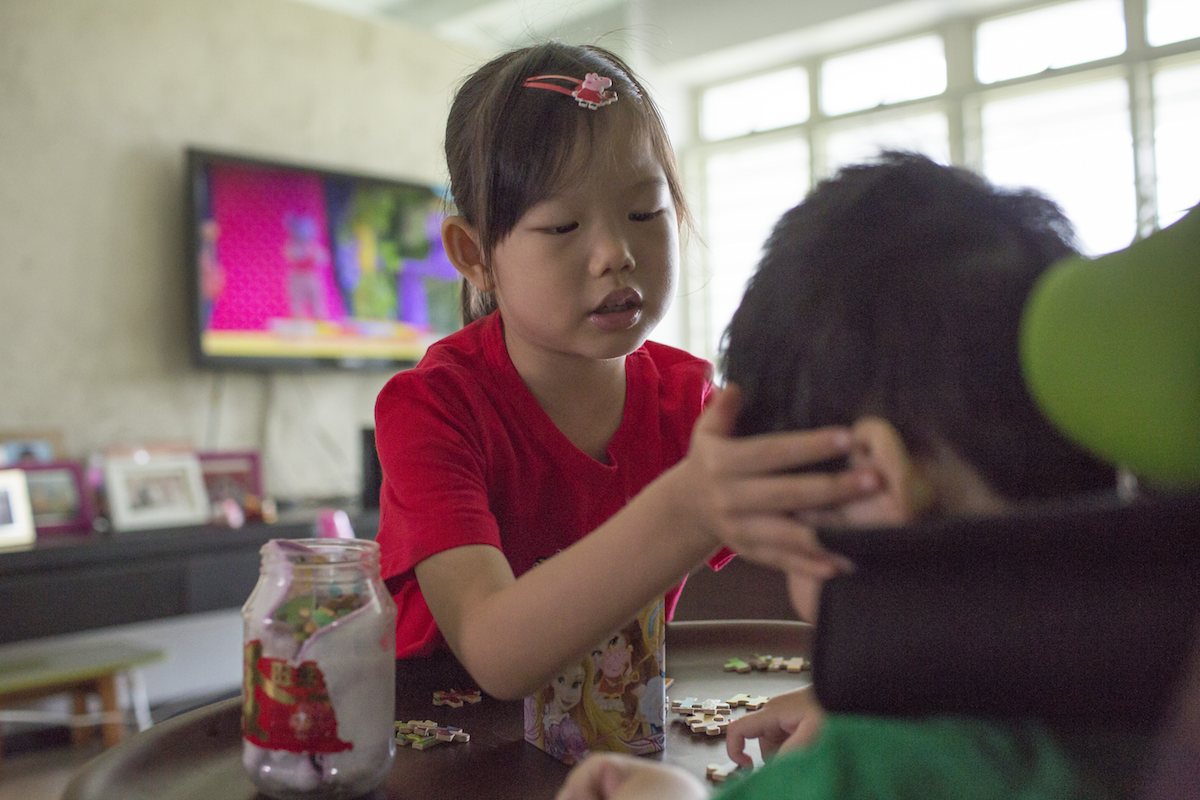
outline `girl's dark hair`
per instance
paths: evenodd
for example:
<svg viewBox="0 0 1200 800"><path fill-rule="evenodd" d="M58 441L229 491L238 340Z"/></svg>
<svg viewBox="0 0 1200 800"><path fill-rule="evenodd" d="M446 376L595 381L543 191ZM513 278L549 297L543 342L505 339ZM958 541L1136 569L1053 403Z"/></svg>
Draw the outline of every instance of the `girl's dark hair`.
<svg viewBox="0 0 1200 800"><path fill-rule="evenodd" d="M1055 261L1074 252L1071 226L1055 203L1030 191L1001 191L967 170L939 165L920 155L887 151L876 162L850 167L818 185L803 203L782 216L765 246L765 254L725 335L722 357L725 377L743 390L746 399L738 424L740 434L849 424L865 413L880 416L895 425L914 454L931 455L946 446L971 465L1001 495L1011 499L1041 498L1114 487L1114 470L1070 443L1045 419L1026 390L1018 355L1019 326L1025 302L1037 278Z"/></svg>
<svg viewBox="0 0 1200 800"><path fill-rule="evenodd" d="M580 142L590 148L596 144L597 124L619 114L623 124L633 124L646 138L663 170L680 220L688 220L686 204L666 129L658 110L630 68L614 53L597 46L577 46L551 42L507 52L484 65L471 75L456 93L447 121L445 147L452 196L458 213L478 232L485 266L494 250L529 209L549 196L578 157L575 148ZM582 80L588 72L609 78L619 101L596 110L582 109L574 99L553 91L522 86L528 78L544 75L563 75ZM464 325L496 309L494 293L479 293L465 278L462 283L462 310Z"/></svg>

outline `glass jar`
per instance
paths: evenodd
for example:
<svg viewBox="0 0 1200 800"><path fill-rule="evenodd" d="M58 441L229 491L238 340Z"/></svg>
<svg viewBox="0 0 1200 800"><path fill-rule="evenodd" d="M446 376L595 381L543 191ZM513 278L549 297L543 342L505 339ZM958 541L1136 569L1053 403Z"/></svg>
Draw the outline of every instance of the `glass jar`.
<svg viewBox="0 0 1200 800"><path fill-rule="evenodd" d="M265 795L280 800L319 800L356 797L379 786L394 759L395 628L396 606L380 578L379 545L367 540L324 538L300 540L275 539L262 546L260 579L242 609L244 623L243 762L254 785Z"/></svg>

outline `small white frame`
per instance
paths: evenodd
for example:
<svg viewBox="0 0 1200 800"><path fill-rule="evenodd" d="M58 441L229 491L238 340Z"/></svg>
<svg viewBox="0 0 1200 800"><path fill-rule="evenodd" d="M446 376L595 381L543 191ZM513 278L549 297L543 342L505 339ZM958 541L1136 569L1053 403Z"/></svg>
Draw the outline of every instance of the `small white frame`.
<svg viewBox="0 0 1200 800"><path fill-rule="evenodd" d="M105 462L105 482L110 520L116 532L204 524L209 520L210 513L208 496L203 480L200 462L195 454L147 455L143 452L130 457L110 458Z"/></svg>
<svg viewBox="0 0 1200 800"><path fill-rule="evenodd" d="M34 526L30 498L25 473L20 469L2 469L0 473L0 549L29 546L36 542L36 530Z"/></svg>

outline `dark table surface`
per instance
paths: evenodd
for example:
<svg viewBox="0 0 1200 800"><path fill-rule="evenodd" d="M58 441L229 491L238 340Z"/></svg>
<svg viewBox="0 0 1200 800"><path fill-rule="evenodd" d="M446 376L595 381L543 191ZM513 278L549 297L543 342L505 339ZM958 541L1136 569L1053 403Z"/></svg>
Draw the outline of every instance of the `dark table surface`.
<svg viewBox="0 0 1200 800"><path fill-rule="evenodd" d="M445 743L423 751L398 746L394 764L379 790L367 796L376 800L488 800L553 798L570 768L524 741L522 702L502 702L489 697L458 709L432 705L432 690L453 688L464 679L451 667L417 666L400 661L397 676L396 719L427 719L461 728L472 736L469 743ZM240 698L209 705L156 725L111 749L86 764L68 785L62 800L241 800L259 797L241 765ZM788 657L810 654L812 628L798 621L735 621L671 622L667 634L667 674L673 681L668 690L669 698L728 699L740 693L771 696L809 683L809 673L766 672L736 673L722 669L729 658L764 654ZM668 713L666 752L649 757L680 766L703 779L708 763L726 764L724 737L692 733L679 715ZM759 763L756 743L748 749Z"/></svg>

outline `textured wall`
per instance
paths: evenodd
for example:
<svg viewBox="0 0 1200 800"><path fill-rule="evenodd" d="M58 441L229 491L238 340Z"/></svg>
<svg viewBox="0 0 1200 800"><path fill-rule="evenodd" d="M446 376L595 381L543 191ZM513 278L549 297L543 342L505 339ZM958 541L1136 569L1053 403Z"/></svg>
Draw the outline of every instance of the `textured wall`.
<svg viewBox="0 0 1200 800"><path fill-rule="evenodd" d="M284 498L357 494L359 482L359 427L371 424L373 401L387 374L303 373L257 374L198 370L189 361L185 282L184 149L189 145L423 181L444 182L440 139L450 95L478 56L398 25L365 21L284 0L6 0L0 3L0 429L58 429L72 458L117 443L183 439L206 449L260 449L268 491Z"/></svg>

